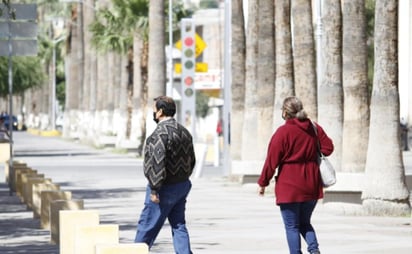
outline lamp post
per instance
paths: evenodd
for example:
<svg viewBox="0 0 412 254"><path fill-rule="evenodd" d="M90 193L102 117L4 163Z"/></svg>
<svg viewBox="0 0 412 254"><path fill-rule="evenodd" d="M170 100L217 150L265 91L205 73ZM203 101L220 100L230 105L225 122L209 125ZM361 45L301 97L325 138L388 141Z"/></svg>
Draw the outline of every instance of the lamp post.
<svg viewBox="0 0 412 254"><path fill-rule="evenodd" d="M52 96L51 108L52 106L51 113L51 129L54 130L56 129L56 47L59 42L65 39L65 36L64 36L52 41L53 43L52 64L52 69L53 67L52 74Z"/></svg>
<svg viewBox="0 0 412 254"><path fill-rule="evenodd" d="M168 96L173 97L173 73L174 69L173 64L173 24L172 11L173 0L169 0L169 16L168 14L169 20L169 66L169 86L167 92Z"/></svg>
<svg viewBox="0 0 412 254"><path fill-rule="evenodd" d="M230 49L231 27L231 0L225 0L224 11L225 15L224 28L224 104L223 113L224 125L223 129L224 141L224 175L229 175L231 170L230 167L231 160L230 153L230 123L231 101L231 54Z"/></svg>
<svg viewBox="0 0 412 254"><path fill-rule="evenodd" d="M317 15L316 28L316 34L317 38L316 42L317 42L316 46L317 50L316 49L317 58L316 56L317 62L317 86L319 90L322 80L323 69L322 66L322 54L321 50L322 44L322 25L323 27L322 20L322 0L316 0L316 11Z"/></svg>

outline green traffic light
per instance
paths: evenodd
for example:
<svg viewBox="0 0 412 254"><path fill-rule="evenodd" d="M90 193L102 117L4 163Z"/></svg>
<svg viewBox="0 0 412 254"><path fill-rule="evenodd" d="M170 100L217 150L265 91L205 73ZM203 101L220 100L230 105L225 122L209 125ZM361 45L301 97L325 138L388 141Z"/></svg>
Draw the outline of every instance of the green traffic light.
<svg viewBox="0 0 412 254"><path fill-rule="evenodd" d="M184 52L185 56L189 58L192 57L193 57L194 53L192 49L186 49Z"/></svg>
<svg viewBox="0 0 412 254"><path fill-rule="evenodd" d="M185 62L184 65L186 69L191 69L195 66L194 65L193 61L189 60Z"/></svg>

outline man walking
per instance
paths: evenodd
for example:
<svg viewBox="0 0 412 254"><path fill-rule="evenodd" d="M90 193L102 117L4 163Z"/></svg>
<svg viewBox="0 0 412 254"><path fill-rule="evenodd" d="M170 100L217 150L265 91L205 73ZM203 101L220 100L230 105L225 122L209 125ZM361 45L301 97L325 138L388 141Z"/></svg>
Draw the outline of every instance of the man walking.
<svg viewBox="0 0 412 254"><path fill-rule="evenodd" d="M172 229L173 241L175 252L179 254L191 254L189 235L186 227L185 214L186 199L191 189L191 183L189 179L195 165L195 155L193 145L192 137L188 130L178 123L173 117L176 112L176 105L172 98L165 96L161 96L154 99L153 111L153 120L158 124L153 133L147 138L144 151L144 174L148 180L148 184L144 206L138 222L135 242L144 242L151 248L166 219L168 219Z"/></svg>

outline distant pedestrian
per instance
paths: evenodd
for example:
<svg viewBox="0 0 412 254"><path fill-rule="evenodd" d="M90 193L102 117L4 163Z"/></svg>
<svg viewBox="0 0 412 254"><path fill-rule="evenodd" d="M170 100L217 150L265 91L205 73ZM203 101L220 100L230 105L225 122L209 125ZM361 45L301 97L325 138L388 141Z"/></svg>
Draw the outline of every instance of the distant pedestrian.
<svg viewBox="0 0 412 254"><path fill-rule="evenodd" d="M307 249L309 253L316 254L320 253L315 231L311 224L311 219L312 213L317 203L317 200L323 198L323 187L320 175L318 162L317 143L319 139L321 152L326 156L330 155L334 149L332 141L326 134L321 126L316 123L312 123L303 108L302 102L297 97L289 97L284 100L282 110L282 116L285 120L285 124L279 127L271 138L269 145L266 159L258 182L260 195L264 195L266 185L267 187L275 174L275 188L276 204L280 206L281 213L285 228L290 254L298 254L302 253L300 235L304 238L307 244ZM313 124L316 125L318 136L315 133Z"/></svg>
<svg viewBox="0 0 412 254"><path fill-rule="evenodd" d="M172 98L165 96L161 96L154 99L153 114L153 120L158 124L153 133L147 138L144 151L144 173L149 183L147 188L144 206L137 225L137 230L135 242L144 242L151 248L166 219L168 219L172 229L173 241L175 252L181 254L191 254L190 241L185 219L185 212L186 200L191 188L191 182L189 179L195 165L195 155L193 145L192 137L188 130L178 123L173 117L176 112L176 105Z"/></svg>
<svg viewBox="0 0 412 254"><path fill-rule="evenodd" d="M0 116L0 142L8 142L10 138L8 131L5 125L4 126L5 118L7 116Z"/></svg>

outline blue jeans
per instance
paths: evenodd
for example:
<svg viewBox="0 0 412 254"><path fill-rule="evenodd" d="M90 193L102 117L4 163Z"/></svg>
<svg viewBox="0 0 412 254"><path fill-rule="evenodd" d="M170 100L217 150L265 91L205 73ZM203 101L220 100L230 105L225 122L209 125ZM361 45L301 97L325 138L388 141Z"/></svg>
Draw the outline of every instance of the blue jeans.
<svg viewBox="0 0 412 254"><path fill-rule="evenodd" d="M301 247L300 234L304 238L308 246L307 249L309 253L317 251L319 246L314 229L311 224L311 219L312 213L316 205L317 200L313 200L315 201L311 201L292 203L280 204L281 213L285 227L286 233L290 254L301 254Z"/></svg>
<svg viewBox="0 0 412 254"><path fill-rule="evenodd" d="M137 225L137 231L135 239L135 243L144 242L151 248L166 219L167 218L171 226L173 239L174 249L177 254L191 254L189 235L186 227L185 216L186 199L191 189L191 183L188 179L187 181L175 184L165 185L160 188L159 195L160 202L158 205L150 200L151 187L147 187L144 207Z"/></svg>

